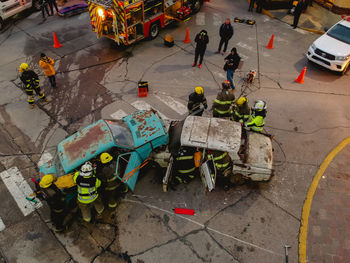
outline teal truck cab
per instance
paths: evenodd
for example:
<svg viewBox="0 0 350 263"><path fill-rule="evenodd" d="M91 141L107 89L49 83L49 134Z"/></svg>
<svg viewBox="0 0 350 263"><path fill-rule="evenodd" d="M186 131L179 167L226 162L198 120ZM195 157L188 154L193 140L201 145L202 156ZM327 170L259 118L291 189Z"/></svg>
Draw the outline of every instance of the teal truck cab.
<svg viewBox="0 0 350 263"><path fill-rule="evenodd" d="M165 149L168 143L168 136L165 124L155 111L137 111L119 120L100 120L73 134L58 144L57 149L57 153L54 159L46 163L40 167L40 176L47 174L53 174L58 177L77 171L82 164L97 157L102 153L106 151L113 151L118 153L115 175L133 191L135 187L138 177L140 168L149 161L152 152Z"/></svg>

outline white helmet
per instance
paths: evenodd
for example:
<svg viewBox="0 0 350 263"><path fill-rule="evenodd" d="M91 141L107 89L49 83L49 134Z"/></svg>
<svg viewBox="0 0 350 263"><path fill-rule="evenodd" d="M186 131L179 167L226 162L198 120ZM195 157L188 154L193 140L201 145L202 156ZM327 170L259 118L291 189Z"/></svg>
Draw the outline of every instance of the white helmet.
<svg viewBox="0 0 350 263"><path fill-rule="evenodd" d="M255 102L253 109L259 111L266 110L266 102L262 101L263 100L259 100Z"/></svg>
<svg viewBox="0 0 350 263"><path fill-rule="evenodd" d="M87 162L83 165L81 167L80 171L80 175L85 176L90 176L92 173L93 169L92 165L89 161Z"/></svg>

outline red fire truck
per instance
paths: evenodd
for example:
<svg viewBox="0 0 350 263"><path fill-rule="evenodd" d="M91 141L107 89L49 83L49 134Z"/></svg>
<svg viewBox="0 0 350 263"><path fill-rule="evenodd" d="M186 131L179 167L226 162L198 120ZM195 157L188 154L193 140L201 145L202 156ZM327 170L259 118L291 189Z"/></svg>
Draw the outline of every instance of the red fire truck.
<svg viewBox="0 0 350 263"><path fill-rule="evenodd" d="M88 5L92 27L98 38L104 36L114 40L119 45L128 45L145 38L153 39L158 35L161 28L176 20L185 20L191 14L199 11L204 0L125 0L88 0Z"/></svg>

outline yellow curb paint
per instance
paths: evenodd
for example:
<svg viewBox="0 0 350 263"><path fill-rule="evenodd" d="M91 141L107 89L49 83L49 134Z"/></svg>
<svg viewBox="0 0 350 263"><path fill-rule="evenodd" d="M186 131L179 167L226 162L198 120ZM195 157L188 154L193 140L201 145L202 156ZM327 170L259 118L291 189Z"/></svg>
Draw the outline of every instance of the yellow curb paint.
<svg viewBox="0 0 350 263"><path fill-rule="evenodd" d="M264 9L263 8L262 13L268 16L273 19L276 17L268 11Z"/></svg>
<svg viewBox="0 0 350 263"><path fill-rule="evenodd" d="M308 28L300 27L300 29L314 33L319 34L321 35L325 33L325 31L321 30L314 29Z"/></svg>
<svg viewBox="0 0 350 263"><path fill-rule="evenodd" d="M301 223L299 237L299 263L307 263L306 256L306 245L307 239L308 221L312 203L312 200L316 190L319 182L322 176L329 165L337 154L350 143L350 136L344 140L331 151L327 156L321 165L319 169L314 177L310 186L307 193L306 198L303 205Z"/></svg>

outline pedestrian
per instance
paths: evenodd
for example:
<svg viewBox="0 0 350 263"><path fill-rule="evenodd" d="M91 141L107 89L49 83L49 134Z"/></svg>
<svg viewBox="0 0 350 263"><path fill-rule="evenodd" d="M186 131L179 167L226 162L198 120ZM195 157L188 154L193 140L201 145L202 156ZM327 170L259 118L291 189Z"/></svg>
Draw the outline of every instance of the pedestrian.
<svg viewBox="0 0 350 263"><path fill-rule="evenodd" d="M227 49L228 43L229 41L232 37L234 33L234 29L230 22L230 19L227 18L225 21L226 22L222 24L219 31L220 39L221 37L218 49L216 53L220 53L223 44L224 44L224 48L222 54L223 55L224 55Z"/></svg>
<svg viewBox="0 0 350 263"><path fill-rule="evenodd" d="M213 103L213 117L224 118L233 116L232 115L232 108L231 108L235 100L235 97L234 92L230 87L230 82L226 80L226 81L222 82L222 90L218 93L216 98Z"/></svg>
<svg viewBox="0 0 350 263"><path fill-rule="evenodd" d="M265 0L256 0L257 5L256 12L258 13L262 13L263 5L264 7Z"/></svg>
<svg viewBox="0 0 350 263"><path fill-rule="evenodd" d="M294 20L292 25L291 26L295 29L298 25L301 14L304 9L305 2L303 1L305 0L299 0L294 12Z"/></svg>
<svg viewBox="0 0 350 263"><path fill-rule="evenodd" d="M51 85L52 88L56 88L55 71L53 65L54 65L54 61L43 53L41 53L41 58L39 62L39 64L43 71L45 76L47 76Z"/></svg>
<svg viewBox="0 0 350 263"><path fill-rule="evenodd" d="M266 112L266 102L262 101L263 100L259 100L255 102L253 107L252 108L252 113L250 117L250 121L246 123L245 122L245 127L249 127L251 131L260 132L263 130L265 124Z"/></svg>
<svg viewBox="0 0 350 263"><path fill-rule="evenodd" d="M95 172L90 162L86 162L86 163L82 165L80 171L76 172L73 178L74 182L77 184L78 200L78 205L81 211L82 215L84 221L89 222L91 221L91 208L93 205L98 215L101 215L104 210L103 202L99 194L98 189L101 185L101 181L95 176Z"/></svg>
<svg viewBox="0 0 350 263"><path fill-rule="evenodd" d="M35 107L34 102L34 95L33 90L38 95L43 102L48 102L45 95L41 90L39 83L39 78L37 74L32 70L30 69L28 64L26 63L22 63L19 68L20 76L21 81L23 82L25 91L28 96L27 100L32 110Z"/></svg>
<svg viewBox="0 0 350 263"><path fill-rule="evenodd" d="M234 106L233 116L233 120L242 124L246 123L248 120L250 115L250 111L248 103L248 99L246 97L242 96L237 101Z"/></svg>
<svg viewBox="0 0 350 263"><path fill-rule="evenodd" d="M107 201L108 207L113 208L117 207L117 202L116 197L117 191L116 191L120 184L115 174L116 172L116 162L112 162L113 158L109 153L105 152L100 155L100 160L102 164L102 167L98 170L97 177L101 180L102 184L101 186L102 190L102 195L105 199Z"/></svg>
<svg viewBox="0 0 350 263"><path fill-rule="evenodd" d="M234 48L232 48L231 53L225 58L225 62L224 69L226 71L227 75L227 79L230 83L231 88L234 89L235 89L234 80L234 73L235 71L238 67L241 59L239 55L237 54L237 50L234 46Z"/></svg>
<svg viewBox="0 0 350 263"><path fill-rule="evenodd" d="M204 90L202 87L198 86L195 89L195 91L189 95L189 99L187 107L190 115L198 116L202 116L205 108L206 110L207 108L207 101L205 96L204 95ZM203 104L204 109L199 106L201 106L202 105L200 104Z"/></svg>
<svg viewBox="0 0 350 263"><path fill-rule="evenodd" d="M180 148L174 163L175 176L176 184L188 183L194 179L196 175L197 172L194 160L194 153L196 152L195 148L191 147L180 147Z"/></svg>
<svg viewBox="0 0 350 263"><path fill-rule="evenodd" d="M51 173L42 177L39 184L40 186L40 194L42 198L46 201L50 209L50 218L56 229L56 232L62 232L65 228L64 221L66 214L66 207L65 196L62 192L54 183L56 179Z"/></svg>
<svg viewBox="0 0 350 263"><path fill-rule="evenodd" d="M55 7L56 11L56 13L58 13L58 9L57 5L56 0L47 0L48 5L49 4L51 12L51 16L53 16L54 12L53 11L53 7Z"/></svg>
<svg viewBox="0 0 350 263"><path fill-rule="evenodd" d="M45 11L46 9L47 16L50 16L49 11L48 9L46 0L38 0L40 5L40 8L42 13L43 23L46 19L44 10Z"/></svg>
<svg viewBox="0 0 350 263"><path fill-rule="evenodd" d="M207 45L209 42L209 38L206 30L202 30L201 32L196 35L195 40L196 44L195 53L195 58L192 67L195 67L197 64L198 56L199 58L199 63L198 67L201 68L202 66L203 59L206 49Z"/></svg>

